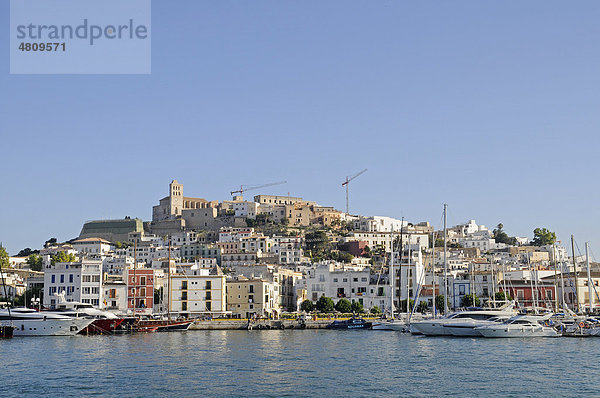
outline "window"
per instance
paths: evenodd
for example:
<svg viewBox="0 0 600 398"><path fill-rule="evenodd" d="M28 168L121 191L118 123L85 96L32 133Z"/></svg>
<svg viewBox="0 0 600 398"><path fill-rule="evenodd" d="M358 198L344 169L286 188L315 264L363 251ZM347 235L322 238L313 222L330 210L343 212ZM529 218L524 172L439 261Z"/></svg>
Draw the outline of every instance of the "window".
<svg viewBox="0 0 600 398"><path fill-rule="evenodd" d="M144 276L140 277L140 285L146 285L146 278L147 277Z"/></svg>
<svg viewBox="0 0 600 398"><path fill-rule="evenodd" d="M188 281L182 281L181 288L181 290L187 290L188 288Z"/></svg>
<svg viewBox="0 0 600 398"><path fill-rule="evenodd" d="M358 278L353 278L353 282L358 282Z"/></svg>
<svg viewBox="0 0 600 398"><path fill-rule="evenodd" d="M466 294L466 290L465 285L459 285L459 295L464 295Z"/></svg>
<svg viewBox="0 0 600 398"><path fill-rule="evenodd" d="M55 283L55 275L51 275L51 283Z"/></svg>
<svg viewBox="0 0 600 398"><path fill-rule="evenodd" d="M211 302L207 302L206 305L206 309L207 311L211 311L212 309Z"/></svg>
<svg viewBox="0 0 600 398"><path fill-rule="evenodd" d="M73 283L73 274L69 274L69 283Z"/></svg>
<svg viewBox="0 0 600 398"><path fill-rule="evenodd" d="M60 276L60 283L64 283L64 276L62 273Z"/></svg>
<svg viewBox="0 0 600 398"><path fill-rule="evenodd" d="M91 294L98 294L99 292L99 287L92 287L91 290Z"/></svg>
<svg viewBox="0 0 600 398"><path fill-rule="evenodd" d="M210 281L206 281L206 284L205 289L207 290L211 290L212 288L212 282Z"/></svg>
<svg viewBox="0 0 600 398"><path fill-rule="evenodd" d="M337 283L338 282L338 278L334 278L333 281L333 282Z"/></svg>
<svg viewBox="0 0 600 398"><path fill-rule="evenodd" d="M254 293L254 287L253 285L249 285L249 293Z"/></svg>
<svg viewBox="0 0 600 398"><path fill-rule="evenodd" d="M521 301L524 300L524 290L520 289L518 290L517 291L517 299Z"/></svg>
<svg viewBox="0 0 600 398"><path fill-rule="evenodd" d="M82 280L82 282L90 282L91 280L91 276L89 275L83 275Z"/></svg>
<svg viewBox="0 0 600 398"><path fill-rule="evenodd" d="M182 302L182 311L187 311L187 302Z"/></svg>

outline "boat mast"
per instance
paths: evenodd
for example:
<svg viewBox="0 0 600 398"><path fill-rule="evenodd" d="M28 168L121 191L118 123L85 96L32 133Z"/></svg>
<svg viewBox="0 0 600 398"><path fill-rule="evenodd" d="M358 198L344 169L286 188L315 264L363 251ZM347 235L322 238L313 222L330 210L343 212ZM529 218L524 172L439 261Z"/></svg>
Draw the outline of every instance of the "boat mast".
<svg viewBox="0 0 600 398"><path fill-rule="evenodd" d="M504 294L504 300L506 304L508 301L508 292L506 286L506 274L505 265L503 262L502 269L502 278Z"/></svg>
<svg viewBox="0 0 600 398"><path fill-rule="evenodd" d="M136 278L137 256L137 240L138 239L134 238L134 258L133 279L133 313L135 317L137 306L136 298L137 294L137 282Z"/></svg>
<svg viewBox="0 0 600 398"><path fill-rule="evenodd" d="M575 297L576 303L575 310L578 314L580 311L579 299L578 294L578 274L576 262L575 251L574 241L574 237L575 236L571 235L572 257L575 279Z"/></svg>
<svg viewBox="0 0 600 398"><path fill-rule="evenodd" d="M167 308L167 315L169 322L171 319L171 313L170 309L171 303L171 269L170 265L171 261L171 240L169 235L168 237L168 278L167 283L168 287L167 291L168 295Z"/></svg>
<svg viewBox="0 0 600 398"><path fill-rule="evenodd" d="M537 309L536 309L534 292L533 281L533 269L532 267L531 260L528 255L529 270L530 272L530 280L531 300L531 304L533 308L534 306L534 312L537 313Z"/></svg>
<svg viewBox="0 0 600 398"><path fill-rule="evenodd" d="M448 286L447 263L447 204L444 204L444 210L443 214L444 224L444 278L444 314L448 313Z"/></svg>
<svg viewBox="0 0 600 398"><path fill-rule="evenodd" d="M392 249L390 253L390 270L389 268L390 289L392 290L390 295L391 299L390 311L392 314L392 319L394 319L394 279L396 279L394 273L394 226L392 226L392 231L391 235L392 239L392 242L390 246Z"/></svg>
<svg viewBox="0 0 600 398"><path fill-rule="evenodd" d="M400 245L399 252L400 256L399 267L399 283L398 287L399 295L399 304L401 301L402 279L402 273L403 251L403 225L404 217L402 217L400 233ZM408 294L407 296L406 308L407 310L409 305L408 298ZM402 311L402 308L399 309Z"/></svg>
<svg viewBox="0 0 600 398"><path fill-rule="evenodd" d="M585 244L586 263L587 273L588 284L589 306L589 313L593 313L593 309L594 299L592 293L592 283L590 267L588 251L588 247L589 243L587 241Z"/></svg>
<svg viewBox="0 0 600 398"><path fill-rule="evenodd" d="M436 287L435 272L435 241L436 239L435 228L433 228L434 230L432 234L432 242L433 240L432 249L431 267L432 273L432 307L433 317L435 320L436 316L436 298L435 291Z"/></svg>
<svg viewBox="0 0 600 398"><path fill-rule="evenodd" d="M554 271L555 271L554 276L555 297L555 312L558 312L559 308L558 293L558 284L557 263L555 247L555 243L553 243L552 249L553 253Z"/></svg>

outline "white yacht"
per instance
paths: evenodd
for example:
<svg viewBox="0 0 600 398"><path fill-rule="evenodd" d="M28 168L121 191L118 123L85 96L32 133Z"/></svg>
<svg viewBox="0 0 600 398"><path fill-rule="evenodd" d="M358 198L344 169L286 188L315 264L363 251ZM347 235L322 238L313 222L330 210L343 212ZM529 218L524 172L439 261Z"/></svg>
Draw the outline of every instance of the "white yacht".
<svg viewBox="0 0 600 398"><path fill-rule="evenodd" d="M15 327L13 335L16 337L23 336L68 336L75 335L92 323L95 319L80 318L76 318L50 313L39 312L32 309L24 308L14 308L9 311L6 309L0 309L0 324L7 325L11 325Z"/></svg>
<svg viewBox="0 0 600 398"><path fill-rule="evenodd" d="M554 327L550 326L549 320L553 314L549 313L541 316L537 315L518 315L509 319L503 323L499 323L478 327L475 329L485 337L515 338L534 337L559 337L560 335Z"/></svg>
<svg viewBox="0 0 600 398"><path fill-rule="evenodd" d="M387 320L383 320L377 323L374 323L372 327L373 330L386 330L406 332L410 329L409 328L406 321L401 319L391 319Z"/></svg>
<svg viewBox="0 0 600 398"><path fill-rule="evenodd" d="M512 304L498 308L480 309L459 311L442 318L424 320L411 323L411 326L415 334L423 334L429 336L435 336L454 335L452 331L459 333L458 327L465 325L465 321L475 320L480 321L487 321L496 317L504 317L509 318L515 315ZM451 326L459 326L454 328ZM451 327L444 327L447 325Z"/></svg>
<svg viewBox="0 0 600 398"><path fill-rule="evenodd" d="M475 330L477 327L501 323L516 315L516 312L513 312L504 314L492 316L492 317L477 315L475 315L470 318L459 318L443 324L444 330L457 337L482 337L481 333L477 330Z"/></svg>

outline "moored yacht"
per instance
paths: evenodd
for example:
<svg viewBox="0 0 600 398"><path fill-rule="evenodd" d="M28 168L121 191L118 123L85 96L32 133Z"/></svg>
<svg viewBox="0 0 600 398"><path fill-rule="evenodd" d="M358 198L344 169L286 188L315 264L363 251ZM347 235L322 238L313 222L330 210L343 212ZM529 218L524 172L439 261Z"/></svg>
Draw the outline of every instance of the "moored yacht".
<svg viewBox="0 0 600 398"><path fill-rule="evenodd" d="M45 313L26 308L11 308L10 313L5 309L0 310L0 323L5 324L10 324L15 327L13 334L15 337L24 336L70 336L78 333L92 323L94 319L80 318L73 318L53 313Z"/></svg>
<svg viewBox="0 0 600 398"><path fill-rule="evenodd" d="M451 335L459 337L479 337L483 336L475 329L481 326L491 325L497 323L501 323L509 319L517 313L515 312L489 317L486 315L474 315L470 318L460 318L443 324L444 330L449 332Z"/></svg>
<svg viewBox="0 0 600 398"><path fill-rule="evenodd" d="M550 319L553 314L549 313L541 316L537 315L518 315L509 319L502 323L497 323L479 327L475 329L485 337L509 338L549 337L559 337L560 335L557 331L551 324Z"/></svg>
<svg viewBox="0 0 600 398"><path fill-rule="evenodd" d="M93 318L93 322L80 333L82 334L91 334L112 332L125 320L108 311L105 311L95 308L91 304L76 302L69 302L61 300L59 295L59 302L54 311L44 311L44 313L55 313L61 315L72 317L82 317Z"/></svg>
<svg viewBox="0 0 600 398"><path fill-rule="evenodd" d="M442 318L424 320L411 323L411 326L415 332L429 336L435 336L454 335L452 329L459 334L458 327L468 325L471 320L484 321L497 317L503 317L510 318L516 314L511 305L507 305L500 308L478 309L459 311ZM452 326L458 326L457 328L451 329ZM469 331L464 332L469 334Z"/></svg>

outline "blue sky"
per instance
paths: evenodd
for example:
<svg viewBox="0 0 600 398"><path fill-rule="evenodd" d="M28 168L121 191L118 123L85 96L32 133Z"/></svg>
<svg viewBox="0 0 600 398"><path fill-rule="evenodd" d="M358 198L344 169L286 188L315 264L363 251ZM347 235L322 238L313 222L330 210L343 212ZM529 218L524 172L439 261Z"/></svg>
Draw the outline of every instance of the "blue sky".
<svg viewBox="0 0 600 398"><path fill-rule="evenodd" d="M345 177L368 167L368 172L351 183L350 205L352 213L404 217L415 222L429 220L438 227L443 203L448 203L450 225L472 219L491 227L502 221L509 235L530 236L535 227L549 227L565 242L573 233L581 246L588 239L600 256L598 161L600 114L600 3L590 2L531 1L527 2L473 1L446 2L270 1L154 1L152 5L152 75L9 75L9 35L0 35L0 97L1 173L0 239L12 254L25 247L39 247L51 236L63 241L78 235L84 220L136 216L149 221L152 206L167 194L168 183L175 178L184 184L184 195L223 201L236 186L286 180L288 184L267 189L260 193L297 195L343 210L345 197L341 183ZM0 3L0 19L7 33L9 8L7 1Z"/></svg>

